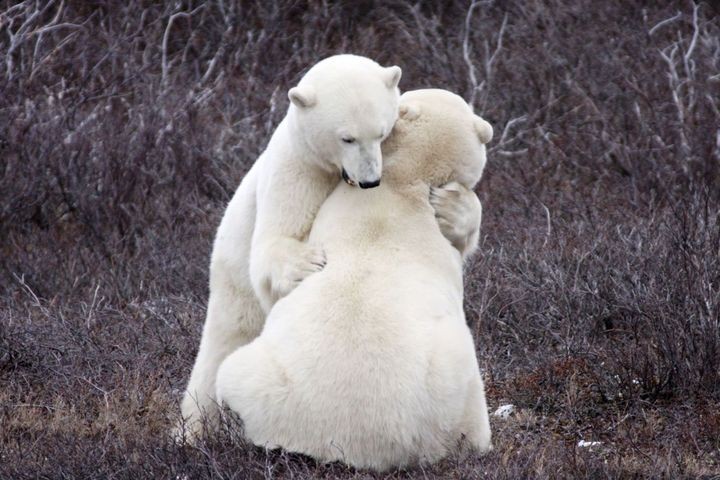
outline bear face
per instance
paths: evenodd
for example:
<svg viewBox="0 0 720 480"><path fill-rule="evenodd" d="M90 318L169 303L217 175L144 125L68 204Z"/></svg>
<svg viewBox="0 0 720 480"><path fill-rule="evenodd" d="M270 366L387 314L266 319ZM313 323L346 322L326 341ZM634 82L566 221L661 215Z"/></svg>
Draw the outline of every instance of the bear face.
<svg viewBox="0 0 720 480"><path fill-rule="evenodd" d="M383 153L387 161L386 175L395 182L406 183L422 181L432 186L438 186L455 180L471 190L479 180L486 164L486 144L492 140L493 130L489 123L474 113L471 107L459 96L447 91L438 89L427 89L407 92L402 95L400 101L399 116L391 135L383 145Z"/></svg>
<svg viewBox="0 0 720 480"><path fill-rule="evenodd" d="M382 162L381 143L390 133L398 115L399 92L397 87L402 71L396 66L384 68L368 58L351 55L337 55L323 60L310 69L298 85L290 90L288 95L292 103L290 115L300 135L317 156L315 160L322 163L323 168L341 173L347 183L365 188L370 188L378 185L382 174Z"/></svg>

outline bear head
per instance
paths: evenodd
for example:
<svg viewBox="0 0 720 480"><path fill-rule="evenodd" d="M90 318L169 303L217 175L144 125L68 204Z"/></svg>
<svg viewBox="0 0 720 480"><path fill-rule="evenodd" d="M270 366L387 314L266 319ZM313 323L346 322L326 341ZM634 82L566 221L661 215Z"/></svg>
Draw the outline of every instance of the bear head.
<svg viewBox="0 0 720 480"><path fill-rule="evenodd" d="M289 114L292 124L309 149L315 161L324 169L341 173L346 182L366 189L379 185L382 172L381 142L389 135L398 116L399 91L397 86L401 76L401 70L398 66L384 67L365 57L345 54L329 57L319 62L308 71L296 87L289 90L288 94L291 104Z"/></svg>
<svg viewBox="0 0 720 480"><path fill-rule="evenodd" d="M390 136L382 146L386 162L385 176L390 180L403 183L422 181L432 186L439 186L450 181L456 181L468 188L473 188L482 175L486 161L486 144L491 141L493 134L492 126L478 115L474 114L472 108L460 97L448 91L437 89L423 89L404 93L400 98L399 117Z"/></svg>

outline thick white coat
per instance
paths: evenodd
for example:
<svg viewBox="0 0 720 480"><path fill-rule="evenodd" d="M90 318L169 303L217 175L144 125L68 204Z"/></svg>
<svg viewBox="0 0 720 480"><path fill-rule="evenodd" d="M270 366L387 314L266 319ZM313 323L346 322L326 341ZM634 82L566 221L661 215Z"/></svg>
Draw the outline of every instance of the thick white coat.
<svg viewBox="0 0 720 480"><path fill-rule="evenodd" d="M323 461L340 460L357 467L381 470L392 467L439 460L464 438L467 445L481 452L492 448L487 407L473 342L463 311L462 257L441 233L429 200L429 189L455 180L464 188L471 188L479 179L485 163L485 146L492 136L491 126L474 114L461 98L444 91L428 90L403 94L400 121L383 147L386 166L381 186L365 192L341 183L319 210L308 241L323 245L328 260L325 269L305 279L294 291L275 304L258 339L232 353L221 365L217 379L218 398L242 418L247 437L257 445L305 453Z"/></svg>

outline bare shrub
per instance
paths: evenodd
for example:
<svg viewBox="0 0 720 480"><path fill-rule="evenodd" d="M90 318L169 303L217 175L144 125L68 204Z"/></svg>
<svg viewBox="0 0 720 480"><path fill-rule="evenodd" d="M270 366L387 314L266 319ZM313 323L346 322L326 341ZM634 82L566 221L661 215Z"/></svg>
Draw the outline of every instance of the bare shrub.
<svg viewBox="0 0 720 480"><path fill-rule="evenodd" d="M356 2L132 1L29 0L0 3L0 478L435 478L710 477L720 471L720 202L720 12L714 3L547 1ZM338 52L354 52L403 66L403 90L437 86L462 93L497 129L486 174L478 192L484 204L483 247L467 268L466 309L487 381L489 404L514 403L518 412L508 420L494 420L495 451L484 458L451 458L435 466L377 476L283 452L267 452L243 443L240 427L229 417L220 435L193 449L174 444L166 433L178 414L177 400L189 373L204 316L208 263L212 238L226 202L284 114L287 90L317 59ZM596 447L577 446L580 440L602 442Z"/></svg>

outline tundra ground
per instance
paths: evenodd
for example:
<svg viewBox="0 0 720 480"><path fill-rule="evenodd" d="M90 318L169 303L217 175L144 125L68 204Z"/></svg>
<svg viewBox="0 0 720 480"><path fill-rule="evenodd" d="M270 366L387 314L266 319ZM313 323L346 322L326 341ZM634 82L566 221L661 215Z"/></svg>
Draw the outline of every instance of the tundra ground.
<svg viewBox="0 0 720 480"><path fill-rule="evenodd" d="M411 3L403 0L326 3L315 1L42 1L0 2L0 449L0 478L711 478L720 475L720 13L716 3L568 0ZM377 475L244 445L234 424L196 448L176 445L167 436L194 358L205 314L210 244L226 203L287 109L286 91L314 61L338 52L353 52L403 67L402 90L437 86L461 93L496 128L485 176L477 190L485 208L480 251L466 268L466 313L475 337L491 408L510 403L517 408L507 419L492 418L495 450L482 458L451 458L435 466Z"/></svg>

